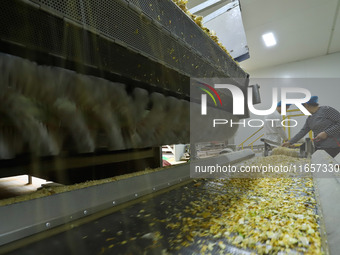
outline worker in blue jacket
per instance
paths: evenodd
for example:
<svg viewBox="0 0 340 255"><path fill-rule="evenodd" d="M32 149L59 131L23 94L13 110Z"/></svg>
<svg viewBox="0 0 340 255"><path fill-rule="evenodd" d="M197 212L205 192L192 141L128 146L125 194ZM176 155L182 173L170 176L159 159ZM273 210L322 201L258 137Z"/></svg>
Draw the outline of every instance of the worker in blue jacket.
<svg viewBox="0 0 340 255"><path fill-rule="evenodd" d="M303 105L311 114L307 119L303 127L292 139L286 142L281 146L288 147L295 143L305 136L312 129L314 136L314 145L316 150L325 150L330 156L335 157L340 151L340 113L335 109L331 107L327 106L319 106L317 96L312 96L308 102Z"/></svg>

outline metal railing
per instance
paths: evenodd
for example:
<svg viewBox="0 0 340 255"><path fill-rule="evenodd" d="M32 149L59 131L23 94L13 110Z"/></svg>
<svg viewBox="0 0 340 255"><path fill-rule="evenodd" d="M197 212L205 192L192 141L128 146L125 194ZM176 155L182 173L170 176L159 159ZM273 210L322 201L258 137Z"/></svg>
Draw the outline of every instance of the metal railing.
<svg viewBox="0 0 340 255"><path fill-rule="evenodd" d="M263 134L260 136L255 140L249 144L247 145L250 146L251 146L251 150L253 150L254 147L254 143L264 136L264 134Z"/></svg>
<svg viewBox="0 0 340 255"><path fill-rule="evenodd" d="M257 133L263 129L263 127L262 127L256 131L245 140L237 146L240 147L243 149L244 147L244 143L246 142L251 138L257 134ZM264 135L263 133L262 137ZM256 139L257 140L260 138Z"/></svg>
<svg viewBox="0 0 340 255"><path fill-rule="evenodd" d="M293 117L307 116L306 115L301 113L299 114L285 115L283 116L283 120L288 119L288 124L287 122L288 129L287 127L288 131L288 138L290 141L291 137L291 130L290 119ZM294 109L292 110L287 110L287 114L289 112L301 112L301 110L299 109ZM313 139L313 134L311 130L309 133L309 138L312 139ZM283 128L286 130L286 127Z"/></svg>

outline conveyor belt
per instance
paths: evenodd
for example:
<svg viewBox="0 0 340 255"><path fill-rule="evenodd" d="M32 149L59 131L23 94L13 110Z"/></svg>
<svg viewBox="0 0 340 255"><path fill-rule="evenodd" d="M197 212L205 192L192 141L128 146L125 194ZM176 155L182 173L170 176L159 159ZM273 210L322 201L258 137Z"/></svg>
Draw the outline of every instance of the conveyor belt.
<svg viewBox="0 0 340 255"><path fill-rule="evenodd" d="M220 77L243 78L245 82L248 74L239 67L221 48L178 7L170 0L130 1L120 0L101 2L91 0L66 2L61 0L7 0L2 2L2 7L0 11L0 51L29 59L44 65L57 66L82 73L125 83L129 82L133 87L138 86L182 98L187 98L190 93L190 77ZM247 84L243 83L239 87L246 91Z"/></svg>
<svg viewBox="0 0 340 255"><path fill-rule="evenodd" d="M206 223L212 222L210 217L203 217L201 213L209 210L216 220L220 219L217 215L222 215L224 211L232 210L235 202L242 203L242 197L256 194L255 190L257 183L244 180L248 185L243 185L241 180L230 183L227 190L223 185L230 181L208 180L199 180L147 200L142 201L126 208L67 231L36 242L8 254L204 254L208 253L215 254L251 254L252 250L238 248L230 243L225 237L209 234L204 236L190 233L198 231L203 233L212 226L201 227ZM301 178L291 182L287 181L286 193L292 196L314 196L312 187L307 189L310 195L305 194L302 190L306 191L305 183ZM202 207L202 211L198 210L193 214L192 208L197 208L197 204L204 205L203 201L211 201L206 203L206 208ZM306 207L316 210L314 203L305 203ZM270 191L274 193L277 187L273 186ZM224 196L229 199L232 194L232 199L219 200ZM234 219L236 224L238 219Z"/></svg>

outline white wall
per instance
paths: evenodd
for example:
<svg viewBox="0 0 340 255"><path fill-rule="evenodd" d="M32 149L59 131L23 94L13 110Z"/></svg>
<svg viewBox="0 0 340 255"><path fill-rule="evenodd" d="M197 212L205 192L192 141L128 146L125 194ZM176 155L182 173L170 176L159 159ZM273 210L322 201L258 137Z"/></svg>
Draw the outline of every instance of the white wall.
<svg viewBox="0 0 340 255"><path fill-rule="evenodd" d="M272 102L272 87L295 87L306 88L312 93L310 94L319 96L319 104L331 106L340 111L340 52L329 55L277 66L259 70L248 71L250 75L250 84L258 83L261 87L260 89L262 102L261 104L255 106L256 109L269 109ZM235 143L238 144L245 140L252 133L257 130L256 128L246 127L239 127L235 137ZM295 119L299 122L297 128L292 128L292 135L296 134L304 124L306 117L299 117ZM262 119L264 117L251 114L251 118L258 119ZM295 95L291 94L292 98L299 97L298 93ZM296 109L296 107L292 107L291 109ZM255 144L260 144L260 142L256 142ZM281 98L279 94L279 100Z"/></svg>
<svg viewBox="0 0 340 255"><path fill-rule="evenodd" d="M340 78L340 52L335 53L324 56L286 64L258 70L252 70L248 71L251 78L288 78L286 77L295 78Z"/></svg>

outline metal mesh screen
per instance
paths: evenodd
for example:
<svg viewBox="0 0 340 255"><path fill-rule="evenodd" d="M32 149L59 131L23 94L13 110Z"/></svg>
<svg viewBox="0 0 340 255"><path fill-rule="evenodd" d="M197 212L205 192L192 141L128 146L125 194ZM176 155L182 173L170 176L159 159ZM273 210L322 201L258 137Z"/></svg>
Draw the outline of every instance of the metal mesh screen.
<svg viewBox="0 0 340 255"><path fill-rule="evenodd" d="M224 77L246 77L247 74L214 42L183 12L170 0L159 1L155 0L144 1L134 0L127 1L119 0L108 0L99 2L92 0L65 1L61 0L34 0L33 2L40 5L42 9L61 17L66 17L90 30L105 36L110 39L124 44L128 47L138 51L147 56L163 63L190 76L203 77L223 76ZM57 36L63 36L63 31L55 31ZM72 39L77 40L81 39L81 35L75 35ZM68 52L72 55L78 52ZM54 45L52 41L50 45Z"/></svg>

